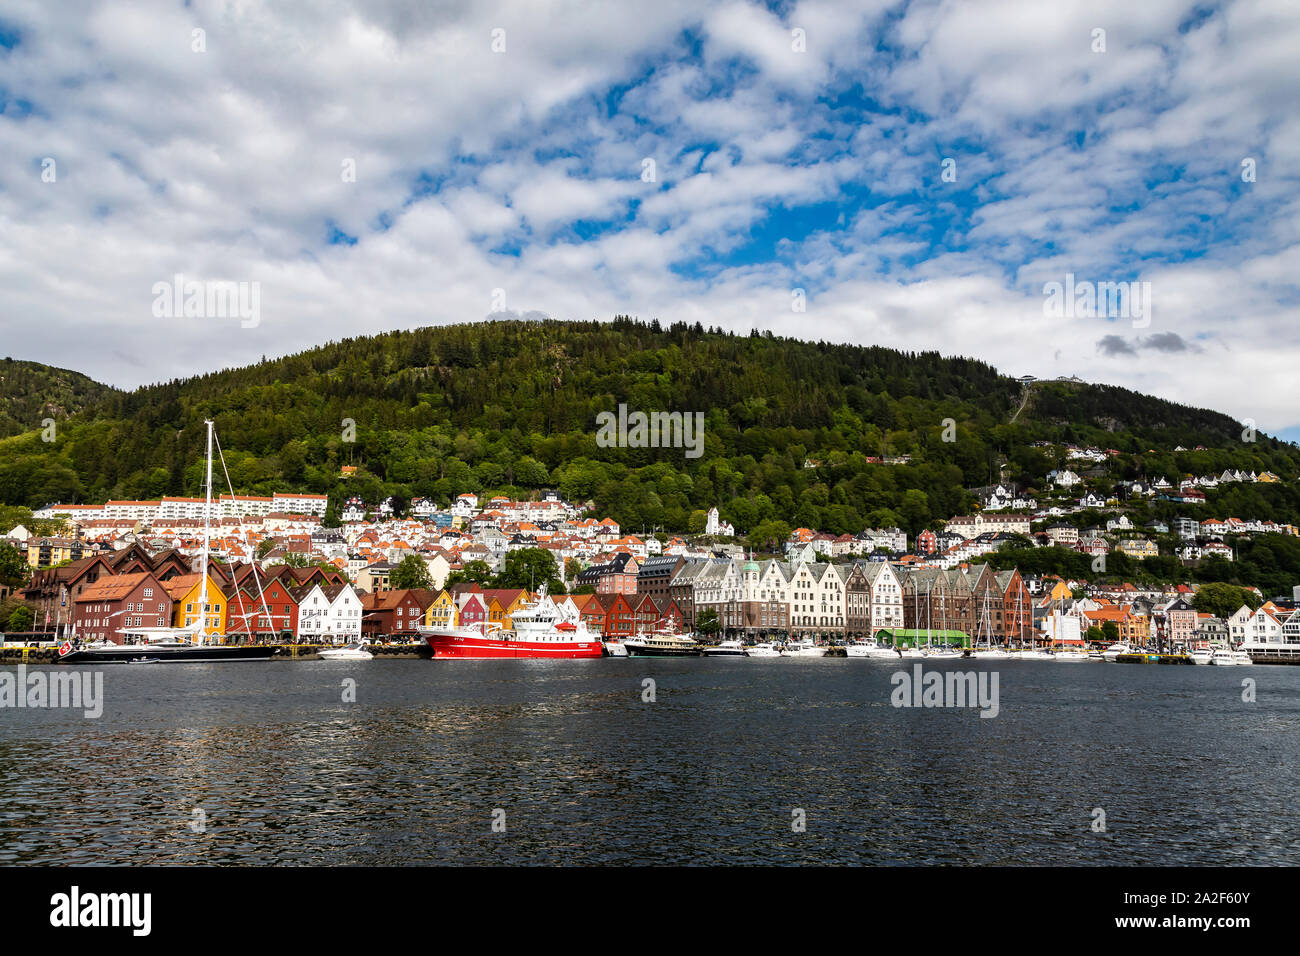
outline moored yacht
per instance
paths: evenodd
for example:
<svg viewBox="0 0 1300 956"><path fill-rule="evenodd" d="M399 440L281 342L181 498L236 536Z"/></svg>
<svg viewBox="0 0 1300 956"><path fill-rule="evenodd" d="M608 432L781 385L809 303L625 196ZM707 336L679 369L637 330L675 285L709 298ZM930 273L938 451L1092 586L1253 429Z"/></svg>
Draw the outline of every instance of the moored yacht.
<svg viewBox="0 0 1300 956"><path fill-rule="evenodd" d="M702 647L702 655L710 657L746 657L746 648L741 640L725 640L717 645Z"/></svg>
<svg viewBox="0 0 1300 956"><path fill-rule="evenodd" d="M778 645L773 642L760 643L746 647L747 656L751 658L766 657L766 658L779 657L783 656L781 649Z"/></svg>
<svg viewBox="0 0 1300 956"><path fill-rule="evenodd" d="M826 649L809 640L798 640L787 642L782 656L793 657L825 657Z"/></svg>
<svg viewBox="0 0 1300 956"><path fill-rule="evenodd" d="M893 647L869 641L857 641L846 645L846 657L852 657L898 660L900 655Z"/></svg>
<svg viewBox="0 0 1300 956"><path fill-rule="evenodd" d="M1189 656L1190 656L1194 664L1203 665L1208 665L1212 664L1214 651L1212 647L1206 646L1194 649Z"/></svg>
<svg viewBox="0 0 1300 956"><path fill-rule="evenodd" d="M1253 661L1245 650L1239 648L1235 649L1225 646L1213 648L1210 664L1220 666L1237 666L1253 664Z"/></svg>
<svg viewBox="0 0 1300 956"><path fill-rule="evenodd" d="M366 649L361 642L353 642L342 647L322 649L316 653L321 660L370 660L374 658L374 654Z"/></svg>
<svg viewBox="0 0 1300 956"><path fill-rule="evenodd" d="M627 638L623 641L630 657L661 657L700 656L701 646L689 636L676 633L671 625L665 625L652 632L638 634Z"/></svg>
<svg viewBox="0 0 1300 956"><path fill-rule="evenodd" d="M1134 653L1134 649L1129 643L1121 641L1110 646L1103 652L1103 658L1108 662L1115 662L1120 655L1126 655Z"/></svg>

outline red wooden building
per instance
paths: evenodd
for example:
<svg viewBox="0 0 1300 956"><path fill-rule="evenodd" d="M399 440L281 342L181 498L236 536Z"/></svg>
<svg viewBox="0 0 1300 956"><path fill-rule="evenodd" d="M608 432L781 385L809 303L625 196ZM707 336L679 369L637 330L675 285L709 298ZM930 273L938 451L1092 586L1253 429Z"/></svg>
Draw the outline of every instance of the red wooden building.
<svg viewBox="0 0 1300 956"><path fill-rule="evenodd" d="M166 627L172 624L173 603L165 588L151 572L102 577L76 597L73 620L76 634L83 641L109 640L119 644L123 643L122 627Z"/></svg>

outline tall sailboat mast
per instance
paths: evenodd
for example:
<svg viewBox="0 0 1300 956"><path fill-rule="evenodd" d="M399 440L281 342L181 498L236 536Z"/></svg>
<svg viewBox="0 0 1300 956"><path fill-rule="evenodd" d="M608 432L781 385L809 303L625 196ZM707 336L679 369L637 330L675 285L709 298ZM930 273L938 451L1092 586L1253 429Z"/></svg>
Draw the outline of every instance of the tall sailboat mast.
<svg viewBox="0 0 1300 956"><path fill-rule="evenodd" d="M201 585L199 606L200 610L200 627L198 631L198 642L202 644L206 643L207 612L208 602L208 571L212 494L212 468L213 430L214 424L212 420L205 420L207 430L206 443L206 466L203 544L200 563Z"/></svg>

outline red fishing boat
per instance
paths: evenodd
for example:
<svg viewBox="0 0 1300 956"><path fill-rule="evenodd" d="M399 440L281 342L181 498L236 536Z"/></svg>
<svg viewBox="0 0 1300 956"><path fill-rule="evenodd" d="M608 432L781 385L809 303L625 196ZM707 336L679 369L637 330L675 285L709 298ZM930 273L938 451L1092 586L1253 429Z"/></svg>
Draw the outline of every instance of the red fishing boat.
<svg viewBox="0 0 1300 956"><path fill-rule="evenodd" d="M558 608L547 597L543 586L536 601L512 615L514 630L504 630L499 624L488 622L462 627L419 627L419 632L432 649L435 658L481 659L509 658L559 659L602 657L603 647L600 636L590 632L581 621L574 622L563 619Z"/></svg>

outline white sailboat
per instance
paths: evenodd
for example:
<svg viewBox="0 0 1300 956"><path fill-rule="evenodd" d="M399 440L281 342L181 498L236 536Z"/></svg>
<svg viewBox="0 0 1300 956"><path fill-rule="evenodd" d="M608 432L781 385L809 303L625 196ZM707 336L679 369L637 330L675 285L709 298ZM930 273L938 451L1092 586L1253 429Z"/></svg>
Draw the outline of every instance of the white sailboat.
<svg viewBox="0 0 1300 956"><path fill-rule="evenodd" d="M60 663L83 664L154 662L205 662L269 660L276 648L264 645L227 645L208 643L209 591L209 565L211 525L214 422L205 420L207 430L204 521L203 540L199 569L200 587L197 619L189 625L180 627L156 627L126 626L118 631L123 637L123 643L107 641L81 646L68 643L60 651Z"/></svg>
<svg viewBox="0 0 1300 956"><path fill-rule="evenodd" d="M979 660L1001 660L1012 659L1015 655L1005 647L995 645L992 640L992 627L987 589L984 594L979 617L976 627L975 641L971 651L971 658Z"/></svg>

